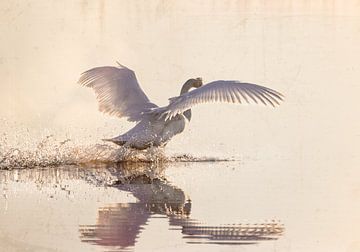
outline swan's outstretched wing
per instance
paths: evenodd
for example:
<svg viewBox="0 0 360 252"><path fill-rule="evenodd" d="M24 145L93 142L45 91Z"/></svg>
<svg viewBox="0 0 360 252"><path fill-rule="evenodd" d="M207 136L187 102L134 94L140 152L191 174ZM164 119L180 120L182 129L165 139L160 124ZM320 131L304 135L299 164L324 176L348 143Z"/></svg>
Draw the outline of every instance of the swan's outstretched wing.
<svg viewBox="0 0 360 252"><path fill-rule="evenodd" d="M151 113L165 118L165 120L170 119L176 115L181 113L200 103L217 102L242 103L246 102L247 103L253 102L257 103L261 102L265 105L273 105L271 106L279 105L279 102L283 100L283 95L276 91L259 85L247 83L243 83L236 81L229 81L219 80L207 84L201 87L179 96L171 98L168 106L160 108L153 109Z"/></svg>
<svg viewBox="0 0 360 252"><path fill-rule="evenodd" d="M127 117L129 121L137 121L141 120L143 115L142 112L149 109L158 107L156 105L150 102L148 98L138 84L135 74L132 70L120 65L120 68L107 66L103 67L97 67L89 70L83 73L78 81L80 85L93 88L96 94L97 99L99 103L99 110L102 112L120 117Z"/></svg>

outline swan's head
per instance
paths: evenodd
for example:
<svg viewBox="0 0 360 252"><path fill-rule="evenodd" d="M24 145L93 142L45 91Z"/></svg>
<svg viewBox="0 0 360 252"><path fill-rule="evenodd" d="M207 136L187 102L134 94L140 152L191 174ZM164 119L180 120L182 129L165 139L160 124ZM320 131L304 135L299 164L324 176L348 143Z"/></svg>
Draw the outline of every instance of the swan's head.
<svg viewBox="0 0 360 252"><path fill-rule="evenodd" d="M202 78L199 77L194 79L189 79L188 82L190 82L192 87L197 88L201 87L203 85Z"/></svg>
<svg viewBox="0 0 360 252"><path fill-rule="evenodd" d="M181 90L180 94L182 94L186 93L192 88L197 88L201 87L203 83L202 84L202 79L200 78L192 78L194 79L190 79L186 81Z"/></svg>

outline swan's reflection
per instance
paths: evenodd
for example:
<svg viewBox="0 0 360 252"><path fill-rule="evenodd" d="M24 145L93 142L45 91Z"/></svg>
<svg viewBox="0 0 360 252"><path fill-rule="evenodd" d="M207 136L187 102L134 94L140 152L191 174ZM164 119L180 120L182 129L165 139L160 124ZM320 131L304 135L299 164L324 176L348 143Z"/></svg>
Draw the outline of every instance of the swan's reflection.
<svg viewBox="0 0 360 252"><path fill-rule="evenodd" d="M98 210L98 216L96 225L86 225L80 226L81 241L99 245L115 247L122 251L130 249L134 246L141 232L145 227L150 217L154 215L161 215L169 220L170 229L177 229L181 231L185 240L189 243L244 244L253 244L261 241L277 239L284 231L283 226L276 222L272 222L252 225L248 224L233 224L217 226L209 226L204 224L197 220L190 218L191 206L191 201L185 197L184 191L172 185L166 179L162 178L162 172L165 168L160 164L140 163L132 164L123 163L116 166L106 167L111 172L112 176L117 176L119 180L112 185L122 191L126 191L130 192L138 199L138 203L122 203L110 205L103 207Z"/></svg>

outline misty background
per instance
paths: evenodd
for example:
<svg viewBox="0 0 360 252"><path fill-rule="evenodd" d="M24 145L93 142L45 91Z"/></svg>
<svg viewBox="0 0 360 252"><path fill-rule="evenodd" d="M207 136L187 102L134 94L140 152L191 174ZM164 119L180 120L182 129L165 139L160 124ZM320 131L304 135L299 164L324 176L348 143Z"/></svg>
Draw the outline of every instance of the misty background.
<svg viewBox="0 0 360 252"><path fill-rule="evenodd" d="M332 159L342 156L341 162L351 165L357 156L360 136L359 102L360 46L360 3L356 1L323 1L316 3L308 1L195 1L30 1L22 0L18 1L0 1L0 116L1 120L0 131L6 135L8 143L15 144L26 136L31 142L50 134L65 138L101 142L100 138L117 136L134 124L99 113L93 91L76 84L80 74L84 71L96 66L115 65L117 61L134 70L141 86L150 99L158 105L166 105L169 97L178 95L182 84L189 78L202 77L205 83L220 79L233 79L260 84L282 92L286 98L284 103L276 109L260 106L217 104L201 105L193 109L193 119L184 133L174 138L168 145L170 150L203 154L221 154L235 156L294 158L300 159L304 156Z"/></svg>

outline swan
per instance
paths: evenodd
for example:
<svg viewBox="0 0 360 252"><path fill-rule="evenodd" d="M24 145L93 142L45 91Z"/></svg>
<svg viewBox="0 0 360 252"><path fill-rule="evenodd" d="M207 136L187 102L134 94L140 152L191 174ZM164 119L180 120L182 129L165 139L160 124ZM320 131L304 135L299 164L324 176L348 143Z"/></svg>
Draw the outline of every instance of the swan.
<svg viewBox="0 0 360 252"><path fill-rule="evenodd" d="M151 147L163 147L176 135L184 131L186 122L191 120L191 108L198 104L212 102L244 103L260 103L275 106L280 104L283 99L283 95L275 90L259 85L230 80L217 80L204 85L201 78L193 78L186 81L181 88L180 95L169 99L169 104L163 107L159 107L155 104L151 102L141 88L133 71L117 62L118 67L110 66L96 67L82 73L78 82L80 85L92 88L95 92L99 105L99 110L104 113L122 118L127 118L127 121L136 122L136 125L126 133L110 139L102 139L114 143L121 146L142 150Z"/></svg>

